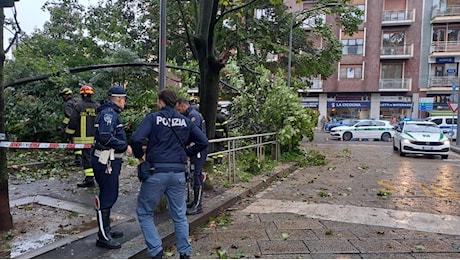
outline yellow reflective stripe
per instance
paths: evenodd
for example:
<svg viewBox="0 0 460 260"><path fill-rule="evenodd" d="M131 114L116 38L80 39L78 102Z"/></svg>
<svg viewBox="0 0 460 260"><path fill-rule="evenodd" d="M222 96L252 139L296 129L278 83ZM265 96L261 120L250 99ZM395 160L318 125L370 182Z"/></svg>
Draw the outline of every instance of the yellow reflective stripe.
<svg viewBox="0 0 460 260"><path fill-rule="evenodd" d="M64 124L68 124L70 122L70 118L66 118L68 117L64 118L65 119L61 122Z"/></svg>
<svg viewBox="0 0 460 260"><path fill-rule="evenodd" d="M215 129L216 132L224 132L224 129Z"/></svg>
<svg viewBox="0 0 460 260"><path fill-rule="evenodd" d="M89 169L84 169L84 172L85 176L92 177L94 176L94 173L93 168L87 168Z"/></svg>
<svg viewBox="0 0 460 260"><path fill-rule="evenodd" d="M66 127L65 133L72 135L75 134L75 130L74 130L67 128Z"/></svg>
<svg viewBox="0 0 460 260"><path fill-rule="evenodd" d="M82 150L77 150L73 153L76 155L82 155Z"/></svg>
<svg viewBox="0 0 460 260"><path fill-rule="evenodd" d="M74 143L79 144L90 144L94 143L94 137L74 137L73 140Z"/></svg>
<svg viewBox="0 0 460 260"><path fill-rule="evenodd" d="M81 115L80 122L80 132L81 138L86 138L86 113L84 112L79 115Z"/></svg>

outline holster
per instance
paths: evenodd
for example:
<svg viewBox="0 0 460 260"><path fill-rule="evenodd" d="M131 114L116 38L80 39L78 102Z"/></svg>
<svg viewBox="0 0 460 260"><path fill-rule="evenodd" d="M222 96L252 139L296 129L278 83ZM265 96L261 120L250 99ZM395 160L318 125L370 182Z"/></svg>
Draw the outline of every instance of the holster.
<svg viewBox="0 0 460 260"><path fill-rule="evenodd" d="M151 175L153 174L153 170L152 172L150 165L148 161L145 161L141 163L137 166L138 176L139 180L142 182L146 179Z"/></svg>

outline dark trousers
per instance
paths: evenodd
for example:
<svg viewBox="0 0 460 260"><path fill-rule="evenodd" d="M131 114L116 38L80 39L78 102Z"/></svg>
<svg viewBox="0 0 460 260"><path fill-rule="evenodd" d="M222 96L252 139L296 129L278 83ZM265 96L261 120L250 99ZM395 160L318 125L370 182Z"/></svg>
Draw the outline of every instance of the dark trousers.
<svg viewBox="0 0 460 260"><path fill-rule="evenodd" d="M121 158L117 158L113 161L111 161L111 165L112 170L110 174L106 173L107 166L98 162L98 157L92 155L91 160L95 176L95 179L98 184L99 188L99 194L100 206L101 210L104 209L110 209L115 203L117 201L119 189L119 177L121 169L122 163L123 162Z"/></svg>
<svg viewBox="0 0 460 260"><path fill-rule="evenodd" d="M207 155L207 150L200 152L200 158L197 158L197 156L192 156L190 159L191 164L195 165L194 166L194 174L193 179L194 177L193 187L194 189L198 189L203 184L202 175L202 170L206 161Z"/></svg>

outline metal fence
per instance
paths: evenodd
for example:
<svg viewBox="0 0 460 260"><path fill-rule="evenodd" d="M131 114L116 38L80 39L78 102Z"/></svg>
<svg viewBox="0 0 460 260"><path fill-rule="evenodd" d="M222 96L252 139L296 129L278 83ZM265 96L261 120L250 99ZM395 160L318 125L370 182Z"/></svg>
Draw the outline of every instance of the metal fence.
<svg viewBox="0 0 460 260"><path fill-rule="evenodd" d="M261 161L265 158L265 146L270 145L274 147L274 152L272 155L274 160L278 161L280 157L280 145L277 131L272 133L268 133L252 135L245 136L231 137L227 138L213 139L209 140L210 143L226 142L227 145L225 150L213 152L208 154L208 158L212 158L215 154L216 155L222 154L227 156L228 168L228 182L235 182L236 176L236 161L237 151L240 151L248 149L255 149L258 160Z"/></svg>

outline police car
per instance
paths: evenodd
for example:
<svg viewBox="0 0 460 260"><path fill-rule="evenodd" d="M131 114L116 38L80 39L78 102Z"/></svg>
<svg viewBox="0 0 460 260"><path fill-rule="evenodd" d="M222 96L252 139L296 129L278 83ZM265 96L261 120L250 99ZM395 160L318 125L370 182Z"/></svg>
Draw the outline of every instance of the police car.
<svg viewBox="0 0 460 260"><path fill-rule="evenodd" d="M366 119L362 120L358 120L354 125L348 126L339 126L332 128L330 134L332 139L340 139L346 141L351 140L355 138L364 139L376 139L384 141L389 141L393 137L395 132L392 126L389 121L383 120L379 120Z"/></svg>
<svg viewBox="0 0 460 260"><path fill-rule="evenodd" d="M447 159L450 151L450 141L439 126L433 122L420 120L421 121L403 121L395 126L396 133L393 139L393 151L399 151L399 156L404 156L408 154L436 155L440 155L442 159Z"/></svg>
<svg viewBox="0 0 460 260"><path fill-rule="evenodd" d="M453 140L456 140L457 132L457 116L434 116L430 117L424 118L424 120L436 123L447 136Z"/></svg>

